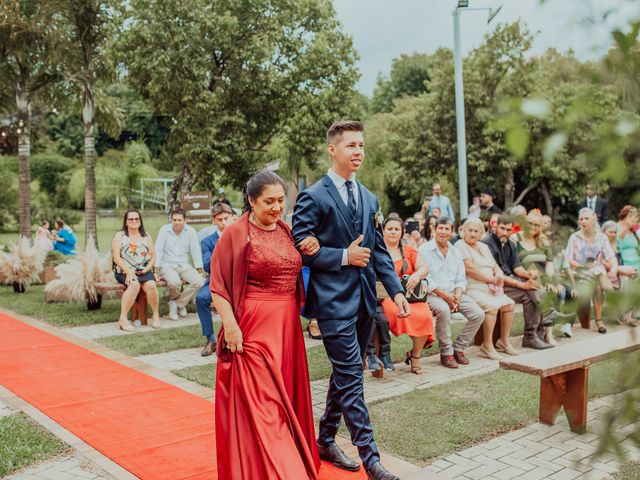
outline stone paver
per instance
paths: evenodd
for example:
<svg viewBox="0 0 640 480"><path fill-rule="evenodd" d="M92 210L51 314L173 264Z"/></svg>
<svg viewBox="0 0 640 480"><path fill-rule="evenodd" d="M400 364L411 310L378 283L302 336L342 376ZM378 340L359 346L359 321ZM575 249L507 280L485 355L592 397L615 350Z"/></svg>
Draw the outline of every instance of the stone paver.
<svg viewBox="0 0 640 480"><path fill-rule="evenodd" d="M421 471L427 479L431 473L454 473L455 478L466 479L525 479L538 480L543 479L564 480L581 479L590 480L605 479L618 470L620 463L613 455L608 454L603 458L594 459L593 455L598 445L599 439L600 420L619 397L614 395L589 402L589 420L587 433L580 435L570 431L565 416L559 416L556 425L549 426L536 423L448 456L435 462ZM621 444L631 458L638 458L638 450L628 437ZM637 424L630 424L623 429L630 434ZM487 465L486 459L490 457L490 452L495 452L491 464ZM473 468L471 462L481 465Z"/></svg>
<svg viewBox="0 0 640 480"><path fill-rule="evenodd" d="M90 465L81 463L76 457L65 457L41 463L16 474L6 477L9 480L105 480L114 478L103 473L96 473Z"/></svg>
<svg viewBox="0 0 640 480"><path fill-rule="evenodd" d="M184 349L158 354L143 355L136 357L140 360L156 367L171 371L195 366L206 365L212 365L216 363L216 354L204 358L200 354L201 348L191 348L189 349Z"/></svg>

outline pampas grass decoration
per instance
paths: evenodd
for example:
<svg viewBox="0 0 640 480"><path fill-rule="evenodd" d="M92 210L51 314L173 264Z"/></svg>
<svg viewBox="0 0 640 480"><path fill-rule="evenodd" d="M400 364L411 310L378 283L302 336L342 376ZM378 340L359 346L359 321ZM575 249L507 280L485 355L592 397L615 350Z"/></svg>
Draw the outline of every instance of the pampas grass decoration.
<svg viewBox="0 0 640 480"><path fill-rule="evenodd" d="M32 245L31 241L25 237L20 237L16 243L9 246L9 252L0 251L0 271L6 284L18 284L26 287L39 280L40 275L43 270L46 251Z"/></svg>
<svg viewBox="0 0 640 480"><path fill-rule="evenodd" d="M93 238L89 237L85 251L80 249L77 254L64 264L58 265L55 269L58 277L47 284L44 291L54 297L76 302L96 302L98 295L96 284L113 280L113 274L111 268L112 262L110 253L106 255L100 255L95 245Z"/></svg>

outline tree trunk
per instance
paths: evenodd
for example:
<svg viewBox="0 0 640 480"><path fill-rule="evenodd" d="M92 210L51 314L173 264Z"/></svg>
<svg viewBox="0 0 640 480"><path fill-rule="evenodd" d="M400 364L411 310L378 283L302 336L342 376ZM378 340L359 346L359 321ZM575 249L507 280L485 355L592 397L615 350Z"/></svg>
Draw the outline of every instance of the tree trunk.
<svg viewBox="0 0 640 480"><path fill-rule="evenodd" d="M19 229L20 235L31 239L32 235L31 231L30 204L30 114L31 104L20 85L17 86L16 103L19 112L18 116L19 120L18 148L19 170Z"/></svg>
<svg viewBox="0 0 640 480"><path fill-rule="evenodd" d="M507 170L505 185L504 209L502 210L506 211L513 205L515 186L515 182L514 177L513 170Z"/></svg>
<svg viewBox="0 0 640 480"><path fill-rule="evenodd" d="M553 220L554 214L553 207L550 193L547 187L545 181L541 182L541 190L544 200L545 204L546 214L550 216Z"/></svg>
<svg viewBox="0 0 640 480"><path fill-rule="evenodd" d="M173 182L168 199L168 209L170 213L172 211L179 206L179 202L180 192L186 192L191 191L191 188L196 184L196 180L191 171L190 167L186 161L182 161L180 173Z"/></svg>
<svg viewBox="0 0 640 480"><path fill-rule="evenodd" d="M96 203L96 184L95 171L96 163L95 140L95 126L94 122L95 110L95 104L94 93L92 85L85 85L83 96L84 149L85 165L85 247L91 237L95 243L96 248L98 247L97 232Z"/></svg>

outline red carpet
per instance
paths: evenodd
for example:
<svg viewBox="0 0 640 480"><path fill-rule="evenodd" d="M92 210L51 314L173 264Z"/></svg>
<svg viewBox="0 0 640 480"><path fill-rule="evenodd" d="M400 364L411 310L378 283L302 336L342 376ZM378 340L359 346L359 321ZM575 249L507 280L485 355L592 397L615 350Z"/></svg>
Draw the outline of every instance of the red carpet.
<svg viewBox="0 0 640 480"><path fill-rule="evenodd" d="M120 364L5 315L0 314L0 384L28 402L102 453L143 480L217 480L214 414L213 404L204 399ZM355 480L367 478L362 470L355 474L345 472L323 462L320 478L324 480Z"/></svg>

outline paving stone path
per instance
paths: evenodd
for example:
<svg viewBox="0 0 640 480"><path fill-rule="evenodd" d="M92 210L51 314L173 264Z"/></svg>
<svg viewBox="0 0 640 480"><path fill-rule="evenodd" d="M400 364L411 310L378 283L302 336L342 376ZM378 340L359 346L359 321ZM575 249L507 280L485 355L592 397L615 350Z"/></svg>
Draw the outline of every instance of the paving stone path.
<svg viewBox="0 0 640 480"><path fill-rule="evenodd" d="M593 453L597 439L597 420L610 405L614 396L589 402L589 432L581 436L571 433L563 417L552 427L535 424L509 433L449 456L423 468L384 454L383 461L391 469L402 473L402 480L491 479L570 479L574 478L597 479L605 478L620 467L616 460L610 457L591 463L588 457ZM470 347L467 352L472 364L455 370L445 369L439 363L439 355L422 359L423 375L413 375L404 363L396 364L396 372L385 372L384 379L375 379L366 371L365 395L368 402L378 401L413 391L492 372L498 369L498 362L479 357L477 347ZM60 479L64 480L83 479L111 479L115 478L99 470L88 468L75 457L67 457L41 464L8 478L15 479ZM202 358L199 347L160 354L139 356L135 359L165 372L198 365L215 364L215 356ZM118 330L116 322L104 324L69 328L64 331L86 340L94 340L102 337L127 334ZM315 414L319 416L323 411L328 385L328 378L311 382L312 400ZM175 328L199 323L196 315L191 315L175 323L163 318L163 328ZM593 336L593 332L575 328L573 339L561 339L561 344ZM12 407L0 403L0 416L16 412ZM357 456L355 449L342 439L341 445L351 456ZM319 340L312 340L305 333L305 345L309 348L323 343ZM633 458L640 458L640 453L626 442L624 446ZM139 327L138 331L154 331L149 327ZM520 346L520 338L513 338L514 345ZM621 327L610 325L612 332Z"/></svg>

